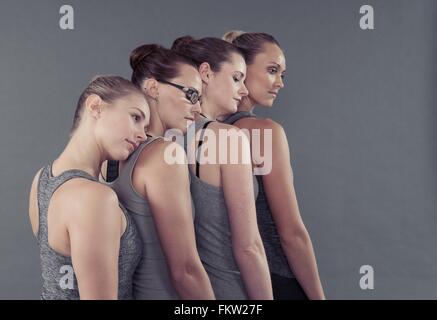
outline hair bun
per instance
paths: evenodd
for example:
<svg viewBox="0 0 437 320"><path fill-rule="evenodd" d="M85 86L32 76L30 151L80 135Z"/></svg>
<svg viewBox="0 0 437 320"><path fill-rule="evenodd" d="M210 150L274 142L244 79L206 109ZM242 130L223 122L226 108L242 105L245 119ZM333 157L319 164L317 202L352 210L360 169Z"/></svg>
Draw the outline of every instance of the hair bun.
<svg viewBox="0 0 437 320"><path fill-rule="evenodd" d="M234 43L232 42L241 35L246 33L246 32L239 30L232 30L227 32L223 35L222 39L230 43Z"/></svg>
<svg viewBox="0 0 437 320"><path fill-rule="evenodd" d="M160 50L161 46L156 44L146 44L148 45L143 45L138 47L131 52L130 57L130 65L133 70L135 70L144 59L151 54Z"/></svg>
<svg viewBox="0 0 437 320"><path fill-rule="evenodd" d="M187 36L180 37L175 40L174 41L171 48L172 50L176 50L180 47L184 45L188 44L196 40L192 37L187 35Z"/></svg>

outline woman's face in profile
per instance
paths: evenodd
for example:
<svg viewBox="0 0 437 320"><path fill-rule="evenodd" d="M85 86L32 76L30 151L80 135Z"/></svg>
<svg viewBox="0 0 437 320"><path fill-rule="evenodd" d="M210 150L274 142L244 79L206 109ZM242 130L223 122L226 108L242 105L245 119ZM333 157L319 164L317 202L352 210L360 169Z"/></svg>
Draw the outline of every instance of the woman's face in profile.
<svg viewBox="0 0 437 320"><path fill-rule="evenodd" d="M208 85L208 100L214 103L219 108L217 116L225 116L236 112L239 104L244 96L247 96L248 92L244 82L246 75L246 64L242 56L234 53L229 61L223 62L219 71L214 73L213 78Z"/></svg>
<svg viewBox="0 0 437 320"><path fill-rule="evenodd" d="M254 104L268 107L272 106L278 94L279 90L284 87L283 79L286 66L286 61L282 49L275 44L267 43L263 45L263 50L255 56L253 63L247 66L247 76L245 82L247 88L249 92L249 97Z"/></svg>
<svg viewBox="0 0 437 320"><path fill-rule="evenodd" d="M185 92L181 89L165 83L160 83L159 88L159 104L157 108L160 118L166 128L164 129L177 129L186 134L187 126L190 125L194 120L194 112L200 112L200 102L198 101L194 104L188 100ZM199 73L195 67L181 63L178 76L169 80L172 83L187 88L191 88L196 90L201 97L202 93L202 82Z"/></svg>
<svg viewBox="0 0 437 320"><path fill-rule="evenodd" d="M150 113L148 104L144 96L138 93L133 93L120 98L111 103L106 104L107 106L102 113L95 130L97 139L100 140L100 144L108 155L109 159L116 160L125 160L137 148L140 143L146 139L145 131L150 121Z"/></svg>

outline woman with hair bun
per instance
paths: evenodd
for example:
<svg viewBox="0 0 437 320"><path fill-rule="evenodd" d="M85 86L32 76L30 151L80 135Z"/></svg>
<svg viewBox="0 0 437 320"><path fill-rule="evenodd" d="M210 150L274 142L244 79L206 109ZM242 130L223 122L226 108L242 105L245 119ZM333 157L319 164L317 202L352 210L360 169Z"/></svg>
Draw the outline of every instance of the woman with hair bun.
<svg viewBox="0 0 437 320"><path fill-rule="evenodd" d="M194 121L194 114L200 111L199 99L202 92L201 80L198 71L191 61L159 45L153 44L145 44L133 50L130 57L130 62L132 69L132 82L145 94L151 111L150 124L146 129L148 137L126 161L120 162L119 176L110 185L117 193L121 201L135 221L139 229L143 244L143 256L134 276L133 285L135 299L214 299L214 294L207 274L200 260L196 247L193 219L194 215L189 186L189 176L185 153L183 147L174 142L162 139L168 129L177 129L184 133L188 125ZM180 158L175 164L166 161L166 150L173 150Z"/></svg>
<svg viewBox="0 0 437 320"><path fill-rule="evenodd" d="M29 213L32 230L37 239L40 250L43 284L41 298L45 300L60 299L132 299L132 276L141 256L141 244L138 232L131 218L120 205L114 191L98 181L98 174L101 169L102 162L109 159L122 160L126 159L139 143L145 140L144 127L149 123L149 107L142 92L129 81L117 76L101 76L94 79L83 92L78 101L69 142L58 158L43 168L36 174L31 187L29 203Z"/></svg>
<svg viewBox="0 0 437 320"><path fill-rule="evenodd" d="M247 66L247 75L245 83L249 93L241 102L238 107L238 111L223 121L249 131L260 130L261 134L260 141L264 141L264 130L269 129L272 133L272 169L270 173L262 176L257 175L259 186L259 194L256 201L258 223L268 259L272 280L274 299L321 299L325 298L319 275L315 256L311 240L300 215L293 180L288 141L284 131L280 124L270 119L259 118L252 112L255 106L271 107L280 91L284 86L283 78L286 66L284 54L277 40L271 35L264 33L247 33L240 31L231 31L222 36L225 40L237 46L244 55ZM261 166L259 159L253 158L254 166ZM251 153L254 158L256 153Z"/></svg>
<svg viewBox="0 0 437 320"><path fill-rule="evenodd" d="M195 228L199 254L211 281L217 299L272 299L272 291L267 262L260 235L257 227L255 205L255 195L257 191L256 181L253 176L247 137L234 126L221 123L215 120L236 112L238 104L247 93L244 81L246 74L246 65L240 51L234 46L218 38L205 38L197 40L187 36L176 39L171 49L192 60L198 68L202 82L202 113L197 116L195 124L195 139L187 142L187 150L198 149L195 164L190 162L191 192L196 210ZM237 150L241 156L237 163L232 163L229 159L230 150ZM215 154L208 160L203 162L201 156L207 149L209 154ZM232 144L239 140L241 144ZM247 158L247 163L241 160ZM224 132L225 138L220 137ZM224 156L226 162L221 160Z"/></svg>

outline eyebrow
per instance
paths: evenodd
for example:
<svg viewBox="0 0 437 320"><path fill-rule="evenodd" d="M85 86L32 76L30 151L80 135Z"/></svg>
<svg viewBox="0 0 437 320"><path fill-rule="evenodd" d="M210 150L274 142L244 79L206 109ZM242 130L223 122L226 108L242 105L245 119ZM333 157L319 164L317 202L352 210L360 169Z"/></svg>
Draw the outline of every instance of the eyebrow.
<svg viewBox="0 0 437 320"><path fill-rule="evenodd" d="M272 61L269 63L274 64L280 69L283 68L276 62ZM287 69L282 70L284 71Z"/></svg>
<svg viewBox="0 0 437 320"><path fill-rule="evenodd" d="M132 107L137 110L138 110L143 118L146 118L144 112L140 109L136 107Z"/></svg>

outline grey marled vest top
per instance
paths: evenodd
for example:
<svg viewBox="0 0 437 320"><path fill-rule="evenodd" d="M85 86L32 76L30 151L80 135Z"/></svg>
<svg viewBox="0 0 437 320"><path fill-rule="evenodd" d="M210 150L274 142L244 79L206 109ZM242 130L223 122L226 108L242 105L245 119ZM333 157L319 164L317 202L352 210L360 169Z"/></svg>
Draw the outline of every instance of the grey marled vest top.
<svg viewBox="0 0 437 320"><path fill-rule="evenodd" d="M262 176L256 176L259 184L259 193L256 201L257 217L259 230L262 238L269 266L270 272L284 277L295 278L288 263L288 261L282 248L278 232L274 221L271 212L263 185L263 181ZM222 122L229 124L233 124L240 119L250 117L256 117L255 113L244 111L234 113Z"/></svg>
<svg viewBox="0 0 437 320"><path fill-rule="evenodd" d="M139 265L134 274L133 285L134 298L140 300L152 300L156 299L169 300L173 300L180 299L171 281L169 268L161 246L154 220L148 201L136 192L132 184L132 174L136 163L142 151L150 144L162 137L150 137L145 141L129 156L115 181L107 184L115 190L121 202L124 205L130 215L136 223L141 235L143 250L143 254Z"/></svg>
<svg viewBox="0 0 437 320"><path fill-rule="evenodd" d="M231 240L231 233L226 204L222 187L217 187L204 182L200 179L190 170L191 180L191 192L195 207L196 214L195 223L196 238L199 255L206 270L209 276L216 298L220 300L235 299L243 300L248 298L243 281L242 277L233 255L233 248ZM206 118L201 118L195 122L195 128L196 132L202 128L210 120ZM256 179L253 179L255 196L256 197L258 191ZM203 131L200 138L203 141ZM195 151L200 153L198 149Z"/></svg>
<svg viewBox="0 0 437 320"><path fill-rule="evenodd" d="M47 216L50 200L53 194L62 184L71 179L76 178L83 178L98 182L96 178L83 171L74 169L65 171L57 176L52 176L52 165L51 163L42 169L38 183L37 195L39 212L39 227L37 237L38 243L40 250L43 283L41 299L46 300L67 300L80 298L77 281L74 271L71 257L65 256L58 253L50 247L48 240L48 229ZM120 246L118 266L118 299L132 299L132 279L134 271L139 262L141 254L141 245L138 233L136 227L126 213L123 207L120 206L126 216L127 226L120 240Z"/></svg>

